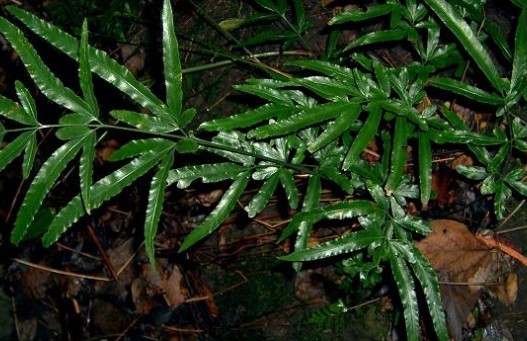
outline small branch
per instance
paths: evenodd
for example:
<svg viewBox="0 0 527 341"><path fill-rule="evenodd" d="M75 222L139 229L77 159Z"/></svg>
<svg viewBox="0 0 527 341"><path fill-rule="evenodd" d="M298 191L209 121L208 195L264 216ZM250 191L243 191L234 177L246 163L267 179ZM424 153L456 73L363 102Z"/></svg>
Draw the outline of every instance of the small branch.
<svg viewBox="0 0 527 341"><path fill-rule="evenodd" d="M57 274L84 279L95 280L108 282L113 280L107 277L89 275L76 273L50 268L46 266L39 265L22 259L16 258L12 258L12 260L18 263L31 267L41 270Z"/></svg>

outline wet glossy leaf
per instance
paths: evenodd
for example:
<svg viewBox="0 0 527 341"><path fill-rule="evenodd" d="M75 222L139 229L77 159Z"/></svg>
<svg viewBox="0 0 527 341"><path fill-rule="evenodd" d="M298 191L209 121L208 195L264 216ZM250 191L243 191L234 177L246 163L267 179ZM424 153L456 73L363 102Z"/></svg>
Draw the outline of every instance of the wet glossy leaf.
<svg viewBox="0 0 527 341"><path fill-rule="evenodd" d="M456 171L461 174L470 179L477 180L482 180L486 178L489 175L484 167L474 166L459 165L456 167Z"/></svg>
<svg viewBox="0 0 527 341"><path fill-rule="evenodd" d="M146 152L131 161L127 164L93 184L90 188L89 199L90 197L89 207L95 209L99 207L106 201L118 194L122 192L123 189L131 184L138 178L153 168L160 160L164 158L167 152L174 147L169 144L166 149ZM81 217L85 214L84 205L80 196L81 195L77 195L63 208L58 213L50 225L49 229L43 237L42 241L45 246L49 246L58 240L61 234L63 233Z"/></svg>
<svg viewBox="0 0 527 341"><path fill-rule="evenodd" d="M525 6L521 12L516 29L515 40L515 48L513 60L510 89L507 95L509 99L516 97L518 92L520 95L525 92L525 87L527 83L527 9Z"/></svg>
<svg viewBox="0 0 527 341"><path fill-rule="evenodd" d="M215 164L206 164L194 166L189 166L171 170L168 175L167 182L170 185L177 181L177 188L186 188L194 181L199 178L205 183L219 182L225 180L234 179L241 173L245 171L245 167L232 163L217 163Z"/></svg>
<svg viewBox="0 0 527 341"><path fill-rule="evenodd" d="M287 107L280 104L273 103L269 103L255 109L247 111L243 113L224 118L207 121L201 124L199 128L206 131L226 131L241 128L249 127L268 120L272 118L276 118L283 119L297 113L299 109L292 107Z"/></svg>
<svg viewBox="0 0 527 341"><path fill-rule="evenodd" d="M1 115L9 119L25 125L33 125L33 120L24 109L21 105L15 102L10 99L0 95L0 115Z"/></svg>
<svg viewBox="0 0 527 341"><path fill-rule="evenodd" d="M174 126L168 121L162 118L157 117L136 112L124 110L114 110L110 112L113 117L127 124L136 128L147 132L158 133L167 133L175 130Z"/></svg>
<svg viewBox="0 0 527 341"><path fill-rule="evenodd" d="M203 239L220 226L223 222L231 213L235 206L237 201L242 194L249 181L249 172L243 172L237 176L235 180L224 194L218 204L199 226L198 226L186 237L178 251L178 252L182 252Z"/></svg>
<svg viewBox="0 0 527 341"><path fill-rule="evenodd" d="M505 214L506 210L505 204L508 199L512 194L512 192L508 186L506 186L504 182L498 181L495 185L496 188L494 200L494 214L496 215L496 219L501 220Z"/></svg>
<svg viewBox="0 0 527 341"><path fill-rule="evenodd" d="M280 259L288 261L307 261L323 259L343 254L348 253L368 247L374 243L378 243L384 239L384 237L380 231L374 228L366 230L352 232L348 234L318 245L312 248L304 249L297 251L285 256L279 257Z"/></svg>
<svg viewBox="0 0 527 341"><path fill-rule="evenodd" d="M286 169L280 169L279 172L280 181L286 193L286 196L288 200L289 205L292 209L296 209L298 205L298 190L295 183L294 179L293 174L290 170Z"/></svg>
<svg viewBox="0 0 527 341"><path fill-rule="evenodd" d="M22 165L22 170L23 178L24 180L28 178L32 169L35 158L35 157L37 150L37 141L35 133L33 133L31 137L27 143L24 153L24 157Z"/></svg>
<svg viewBox="0 0 527 341"><path fill-rule="evenodd" d="M91 131L88 135L83 144L79 167L79 173L81 193L81 197L85 205L86 210L89 215L91 210L90 203L90 188L92 184L93 176L93 163L95 156L95 149L96 141L97 137L95 131Z"/></svg>
<svg viewBox="0 0 527 341"><path fill-rule="evenodd" d="M357 22L367 20L388 14L397 6L393 4L381 4L368 7L366 11L350 11L341 13L335 16L329 21L328 25L340 24L348 22Z"/></svg>
<svg viewBox="0 0 527 341"><path fill-rule="evenodd" d="M44 199L60 175L67 165L75 156L81 148L87 136L82 136L76 139L73 139L67 142L59 148L46 160L33 180L25 196L21 206L18 212L11 238L12 243L18 244L22 240L41 205Z"/></svg>
<svg viewBox="0 0 527 341"><path fill-rule="evenodd" d="M90 130L89 124L93 118L88 115L76 113L72 113L63 116L60 118L59 123L61 127L56 131L56 137L64 141L74 139L81 135L88 133Z"/></svg>
<svg viewBox="0 0 527 341"><path fill-rule="evenodd" d="M12 141L7 144L4 148L0 150L0 171L2 170L18 156L22 153L24 149L29 142L28 142L35 133L31 131L23 133L19 135Z"/></svg>
<svg viewBox="0 0 527 341"><path fill-rule="evenodd" d="M412 245L412 256L417 260L410 265L423 290L432 321L439 340L448 340L449 338L446 322L445 314L441 298L438 280L435 272L431 265L418 248Z"/></svg>
<svg viewBox="0 0 527 341"><path fill-rule="evenodd" d="M198 151L199 147L199 146L195 140L196 139L190 138L185 138L175 143L175 148L178 153L194 153Z"/></svg>
<svg viewBox="0 0 527 341"><path fill-rule="evenodd" d="M395 126L393 134L393 142L391 154L390 171L386 183L386 192L390 195L398 185L402 179L408 155L407 150L408 129L407 125L406 118L402 117L396 117Z"/></svg>
<svg viewBox="0 0 527 341"><path fill-rule="evenodd" d="M79 63L79 82L82 93L85 101L90 109L90 116L98 117L99 113L99 109L96 98L94 93L92 75L90 68L89 60L88 55L88 24L85 19L82 26L81 40L80 41L78 61Z"/></svg>
<svg viewBox="0 0 527 341"><path fill-rule="evenodd" d="M420 195L421 203L423 207L427 207L430 198L432 187L432 151L431 147L430 138L427 133L419 132L418 135L418 143L419 173Z"/></svg>
<svg viewBox="0 0 527 341"><path fill-rule="evenodd" d="M442 77L432 77L428 79L428 85L441 89L452 92L457 94L479 102L484 103L498 105L504 105L504 99L498 96L489 93L483 90L476 87L454 79Z"/></svg>
<svg viewBox="0 0 527 341"><path fill-rule="evenodd" d="M490 57L486 49L480 42L475 34L469 25L452 5L445 0L424 0L430 7L434 11L437 16L445 25L457 38L462 46L472 58L476 64L483 72L489 81L497 91L504 91L503 83L497 71L498 69Z"/></svg>
<svg viewBox="0 0 527 341"><path fill-rule="evenodd" d="M403 312L406 328L406 334L407 340L411 340L415 341L419 340L419 317L417 301L417 297L415 291L415 287L413 279L405 260L405 258L410 255L406 254L399 256L393 245L394 242L387 244L390 245L389 259L392 271L392 274L396 283L403 307Z"/></svg>
<svg viewBox="0 0 527 341"><path fill-rule="evenodd" d="M361 112L360 107L357 103L356 105L352 106L343 112L335 121L328 124L322 133L318 136L316 140L309 145L308 151L312 153L327 145L335 140L340 137L340 135L347 131L354 125L356 120Z"/></svg>
<svg viewBox="0 0 527 341"><path fill-rule="evenodd" d="M348 169L354 164L358 161L360 155L375 135L378 129L379 124L381 120L382 114L382 110L379 108L374 108L369 114L363 126L357 135L352 144L343 162L343 168Z"/></svg>
<svg viewBox="0 0 527 341"><path fill-rule="evenodd" d="M266 180L260 188L258 192L251 200L248 205L244 208L250 218L254 217L262 211L266 206L269 200L272 196L277 186L278 182L280 178L279 173L275 172Z"/></svg>
<svg viewBox="0 0 527 341"><path fill-rule="evenodd" d="M86 102L78 96L70 89L64 86L62 82L53 74L40 58L38 53L28 41L20 30L4 18L0 16L0 30L16 51L22 60L28 72L36 84L45 96L56 103L72 111L89 114L90 110Z"/></svg>
<svg viewBox="0 0 527 341"><path fill-rule="evenodd" d="M122 146L112 154L110 156L108 160L113 162L130 158L143 154L150 152L160 152L169 148L173 147L174 142L165 139L157 138L152 138L150 139L141 139L133 140Z"/></svg>
<svg viewBox="0 0 527 341"><path fill-rule="evenodd" d="M502 145L498 151L494 156L492 160L488 166L488 170L493 173L499 171L499 169L503 166L505 159L509 154L510 152L510 143L506 143Z"/></svg>
<svg viewBox="0 0 527 341"><path fill-rule="evenodd" d="M174 160L174 151L169 151L160 162L157 170L151 181L145 218L144 232L145 240L145 249L151 265L155 268L155 253L154 240L156 235L161 214L163 208L165 189L167 185L167 177Z"/></svg>
<svg viewBox="0 0 527 341"><path fill-rule="evenodd" d="M340 220L365 215L373 214L377 212L376 206L373 202L365 200L355 200L351 201L345 201L325 206L318 207L308 212L301 212L296 214L290 223L283 232L278 241L282 241L287 238L293 233L298 230L298 228L303 221L314 223L324 219L333 220Z"/></svg>
<svg viewBox="0 0 527 341"><path fill-rule="evenodd" d="M35 101L27 89L19 80L15 81L15 86L17 94L26 114L23 120L27 122L25 124L34 126L38 125L37 118L37 113Z"/></svg>
<svg viewBox="0 0 527 341"><path fill-rule="evenodd" d="M318 206L321 194L321 182L319 176L310 176L307 187L302 207L302 212L307 212L314 209ZM305 249L308 243L313 224L307 221L303 221L299 227L294 246L295 248L295 252ZM293 266L297 272L301 269L301 263L295 262Z"/></svg>
<svg viewBox="0 0 527 341"><path fill-rule="evenodd" d="M163 7L161 15L162 19L162 28L163 36L162 40L163 44L163 57L165 84L167 98L166 102L171 113L176 122L180 122L180 116L183 98L182 91L182 72L180 62L178 44L175 33L174 24L174 18L170 1L168 0L163 0Z"/></svg>
<svg viewBox="0 0 527 341"><path fill-rule="evenodd" d="M284 120L273 122L266 126L259 127L248 132L247 135L250 138L254 138L261 139L273 136L283 135L303 129L315 124L317 124L338 117L344 110L351 110L357 105L353 103L342 101L332 102L316 106L305 110Z"/></svg>
<svg viewBox="0 0 527 341"><path fill-rule="evenodd" d="M119 64L108 56L105 52L89 47L88 54L91 70L105 80L121 90L125 94L141 105L155 113L158 116L165 117L169 116L167 108L160 99L155 96L148 88L137 80L127 68ZM18 19L24 23L28 28L57 48L71 58L78 60L79 42L76 38L54 26L40 19L32 14L14 6L8 6L7 10Z"/></svg>
<svg viewBox="0 0 527 341"><path fill-rule="evenodd" d="M301 68L310 70L318 72L328 77L336 79L344 83L350 84L354 84L354 77L351 69L337 64L325 61L315 60L299 60L295 61L285 62L285 66L296 66Z"/></svg>
<svg viewBox="0 0 527 341"><path fill-rule="evenodd" d="M379 43L397 41L405 39L408 35L408 29L391 29L393 30L375 31L361 36L350 44L345 47L343 51L345 52L357 47Z"/></svg>

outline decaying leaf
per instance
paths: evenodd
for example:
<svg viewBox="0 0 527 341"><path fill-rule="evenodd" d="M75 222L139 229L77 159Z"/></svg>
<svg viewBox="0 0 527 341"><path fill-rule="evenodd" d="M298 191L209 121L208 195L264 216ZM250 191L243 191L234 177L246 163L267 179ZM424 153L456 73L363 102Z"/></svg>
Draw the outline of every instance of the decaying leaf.
<svg viewBox="0 0 527 341"><path fill-rule="evenodd" d="M442 219L432 221L433 232L422 240L416 243L418 247L429 260L436 271L441 285L441 294L447 317L449 332L456 341L462 339L461 331L463 326L478 300L481 290L488 287L504 304L513 304L517 288L515 274L511 273L510 266L512 262L509 256L497 250L474 235L464 224L451 220Z"/></svg>

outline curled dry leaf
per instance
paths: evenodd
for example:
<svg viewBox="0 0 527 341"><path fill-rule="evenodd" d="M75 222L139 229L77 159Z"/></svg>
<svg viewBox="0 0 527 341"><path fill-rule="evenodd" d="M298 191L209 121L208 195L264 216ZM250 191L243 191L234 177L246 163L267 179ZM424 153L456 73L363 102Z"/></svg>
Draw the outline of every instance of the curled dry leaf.
<svg viewBox="0 0 527 341"><path fill-rule="evenodd" d="M466 225L452 220L441 219L432 221L433 232L416 244L430 262L437 274L440 284L443 303L447 317L449 331L452 337L456 340L462 339L461 329L477 302L482 289L488 288L496 292L496 296L505 304L510 304L514 302L516 289L516 276L509 275L511 260L509 256L501 252L496 252L496 248L482 240L471 232Z"/></svg>

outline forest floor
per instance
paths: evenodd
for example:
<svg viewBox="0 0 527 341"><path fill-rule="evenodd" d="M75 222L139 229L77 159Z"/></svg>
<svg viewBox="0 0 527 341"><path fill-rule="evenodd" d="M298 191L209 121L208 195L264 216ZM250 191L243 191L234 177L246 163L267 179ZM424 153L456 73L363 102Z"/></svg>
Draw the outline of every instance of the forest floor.
<svg viewBox="0 0 527 341"><path fill-rule="evenodd" d="M185 254L176 253L181 241L210 211L225 189L220 186L196 185L185 191L175 190L167 192L162 221L156 241L157 263L155 268L149 263L144 250L142 225L146 198L146 183L136 183L70 230L51 248L43 248L38 240L25 242L15 248L9 241L14 215L27 186L21 179L18 162L0 173L0 334L0 340L97 340L101 339L134 340L404 340L404 332L399 329L396 291L388 280L375 288L366 289L359 287L347 292L341 288L342 274L332 263L313 263L296 274L290 265L275 258L290 251L291 245L275 243L281 231L295 212L281 210L283 199L279 194L267 209L250 221L241 208L247 199L242 196L239 209L215 233ZM437 149L435 156L434 182L438 195L427 214L430 218L448 218L466 223L472 231L499 226L496 231L512 230L505 235L520 250L527 250L527 231L521 229L527 220L527 209L523 201L514 204L519 208L500 223L490 220L492 204L453 170L453 163L463 156L462 151L444 153ZM123 1L139 8L137 22L124 28L113 26L101 33L100 46L127 65L132 72L156 89L160 80L159 55L151 46L159 45L159 23L148 18L159 11L159 5L149 0ZM195 41L215 43L225 49L229 42L209 24L246 13L249 7L233 0L206 0L193 7L190 2L176 2L177 20L183 67L188 68L217 61L214 53L196 54L189 52L201 48ZM187 104L212 117L223 116L242 111L249 103L231 87L255 75L254 71L233 64L184 76ZM512 271L517 274L517 297L508 307L483 293L479 303L479 317L472 322L472 338L483 340L522 340L527 333L527 270L515 265ZM325 25L334 12L345 9L339 2L310 0L304 2L307 14L316 24L307 34L314 55L323 50L327 36ZM29 83L15 53L3 46L0 62L0 92L6 96L13 94L13 80L21 78ZM22 0L24 7L74 31L79 19L60 14L60 3L71 6L71 2L54 0L40 4ZM126 140L126 136L113 136L101 142L97 157L100 173L105 171L107 157ZM76 183L65 174L62 184L53 190L50 200L53 204L43 213L43 220L68 199L68 185ZM454 110L470 124L485 124L486 113L468 111L459 106ZM327 229L319 229L312 240L313 244L338 236L344 228L338 225ZM349 297L350 311L340 317L335 315L326 307L341 298ZM44 136L37 157L42 162L52 149L46 146L48 142ZM323 199L329 202L343 199L327 189ZM383 49L387 59L400 59L395 49ZM265 60L272 67L279 67L280 59ZM120 32L121 36L107 37L108 32ZM352 39L353 32L342 38ZM106 101L116 100L109 95Z"/></svg>

